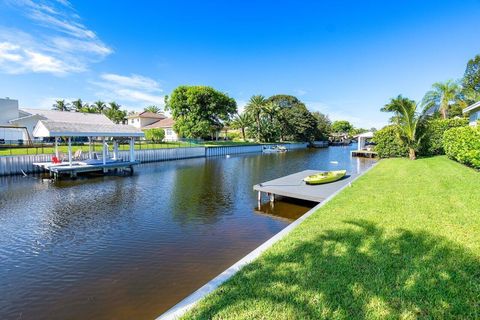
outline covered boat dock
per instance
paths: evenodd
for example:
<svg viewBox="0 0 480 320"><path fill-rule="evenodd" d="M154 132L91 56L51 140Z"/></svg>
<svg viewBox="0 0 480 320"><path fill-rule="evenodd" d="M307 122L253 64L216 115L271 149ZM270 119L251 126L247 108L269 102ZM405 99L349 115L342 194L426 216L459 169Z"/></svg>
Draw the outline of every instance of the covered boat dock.
<svg viewBox="0 0 480 320"><path fill-rule="evenodd" d="M105 173L111 170L126 169L133 173L133 166L140 163L135 158L135 139L145 136L142 131L132 126L115 124L100 124L79 123L61 122L45 120L40 120L37 124L32 135L39 138L53 137L55 142L55 161L50 162L34 163L33 165L44 169L50 172L51 176L57 178L62 174L66 174L74 178L78 173L99 171ZM89 142L89 150L87 159L75 159L72 150L72 137L87 137ZM68 146L68 156L65 162L60 162L60 154L58 144L62 138L67 140ZM127 159L121 159L119 155L119 140L124 140L129 139L129 153ZM95 138L102 140L102 155L98 156L93 150L92 142ZM108 148L109 141L113 144L113 152L111 157Z"/></svg>

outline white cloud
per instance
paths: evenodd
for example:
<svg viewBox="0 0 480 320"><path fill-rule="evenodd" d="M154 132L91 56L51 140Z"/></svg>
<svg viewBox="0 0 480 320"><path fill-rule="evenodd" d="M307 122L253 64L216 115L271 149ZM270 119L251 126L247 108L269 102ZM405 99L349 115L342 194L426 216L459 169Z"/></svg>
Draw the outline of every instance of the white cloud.
<svg viewBox="0 0 480 320"><path fill-rule="evenodd" d="M164 107L164 98L163 91L158 82L153 79L144 76L133 74L128 76L110 73L101 74L99 80L92 82L92 83L101 90L96 93L101 98L107 100L114 100L123 104L127 104L128 107L141 108L152 104L160 107Z"/></svg>
<svg viewBox="0 0 480 320"><path fill-rule="evenodd" d="M23 27L28 33L18 28L13 28L0 25L0 71L11 74L34 72L35 73L51 73L57 75L73 72L80 72L86 70L90 64L98 61L112 53L112 49L105 45L94 32L81 23L81 19L72 7L68 1L46 0L34 2L29 0L10 1L10 8L19 9L12 14L22 14L27 17L28 21Z"/></svg>
<svg viewBox="0 0 480 320"><path fill-rule="evenodd" d="M106 81L119 86L140 89L142 89L150 92L155 91L162 91L157 81L150 78L138 75L133 74L129 76L125 76L116 74L109 73L105 73L101 75L102 79Z"/></svg>

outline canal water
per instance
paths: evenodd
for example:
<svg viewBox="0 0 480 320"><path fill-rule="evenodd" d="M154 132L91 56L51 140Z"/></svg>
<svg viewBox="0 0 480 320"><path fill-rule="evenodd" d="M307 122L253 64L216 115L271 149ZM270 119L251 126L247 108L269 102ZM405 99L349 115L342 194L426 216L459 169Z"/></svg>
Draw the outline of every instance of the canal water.
<svg viewBox="0 0 480 320"><path fill-rule="evenodd" d="M349 147L333 147L326 149L292 151L284 154L252 154L227 157L205 158L138 165L134 176L122 177L115 176L82 178L55 182L42 181L38 176L0 178L0 319L153 319L227 268L310 209L315 204L306 202L278 201L273 208L267 203L257 208L256 195L251 188L255 184L306 169L346 169L350 172L363 171L372 164L371 160L350 158Z"/></svg>

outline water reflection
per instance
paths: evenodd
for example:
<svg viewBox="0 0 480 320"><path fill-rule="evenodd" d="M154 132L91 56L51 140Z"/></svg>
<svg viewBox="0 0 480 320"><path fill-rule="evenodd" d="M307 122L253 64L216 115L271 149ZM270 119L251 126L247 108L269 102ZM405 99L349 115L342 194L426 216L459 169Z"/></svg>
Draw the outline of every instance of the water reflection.
<svg viewBox="0 0 480 320"><path fill-rule="evenodd" d="M311 203L288 201L277 201L273 209L268 202L255 212L256 196L251 187L255 184L306 169L319 170L345 168L351 172L362 170L371 164L371 160L351 159L348 148L331 148L327 150L304 150L279 154L257 154L145 164L138 167L134 176L124 177L110 176L52 182L43 182L35 177L10 177L0 179L0 289L0 319L86 319L145 319L154 318L275 234L312 207Z"/></svg>

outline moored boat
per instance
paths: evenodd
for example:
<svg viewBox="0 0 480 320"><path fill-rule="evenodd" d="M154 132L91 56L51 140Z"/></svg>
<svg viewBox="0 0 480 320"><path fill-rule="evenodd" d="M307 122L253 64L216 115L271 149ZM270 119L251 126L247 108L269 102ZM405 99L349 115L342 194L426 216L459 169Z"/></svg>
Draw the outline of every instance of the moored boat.
<svg viewBox="0 0 480 320"><path fill-rule="evenodd" d="M316 174L312 175L309 176L303 179L306 183L311 185L315 185L333 182L338 180L342 178L346 175L346 170L336 170L334 171L330 171L320 172Z"/></svg>
<svg viewBox="0 0 480 320"><path fill-rule="evenodd" d="M264 146L263 148L263 152L266 153L279 153L286 152L287 150L287 148L283 146L277 145L276 146L272 146L270 147Z"/></svg>

